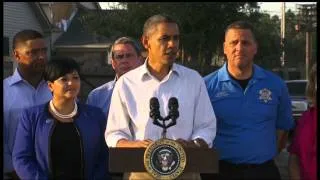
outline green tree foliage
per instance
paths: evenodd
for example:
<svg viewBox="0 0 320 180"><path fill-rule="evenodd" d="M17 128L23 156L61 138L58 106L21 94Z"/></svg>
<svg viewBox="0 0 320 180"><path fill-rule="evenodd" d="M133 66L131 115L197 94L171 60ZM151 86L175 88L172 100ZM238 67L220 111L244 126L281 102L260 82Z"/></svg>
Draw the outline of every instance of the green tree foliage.
<svg viewBox="0 0 320 180"><path fill-rule="evenodd" d="M285 38L286 36L285 47L285 61L287 66L300 66L306 64L304 63L305 57L305 33L299 32L295 30L295 26L297 23L297 16L290 10L286 12L286 31Z"/></svg>
<svg viewBox="0 0 320 180"><path fill-rule="evenodd" d="M81 19L86 26L88 30L104 36L109 37L113 40L118 37L123 36L130 36L140 40L144 22L151 16L157 14L166 14L175 18L179 22L181 38L180 44L185 56L190 56L192 60L188 65L192 65L202 74L204 69L211 63L213 56L223 55L222 49L224 38L224 31L227 25L236 20L248 20L255 26L256 30L255 34L258 41L258 53L256 59L256 63L266 68L270 69L280 66L280 57L281 53L280 40L280 21L278 16L270 17L269 14L259 12L259 7L256 2L229 2L225 3L217 2L192 3L156 2L143 3L139 2L123 2L119 4L127 8L99 11L90 11L83 15ZM291 12L287 12L286 29L286 57L290 59L290 63L294 63L294 59L300 59L304 54L300 52L303 45L302 37L294 29L295 21L295 15ZM181 57L177 60L182 63Z"/></svg>
<svg viewBox="0 0 320 180"><path fill-rule="evenodd" d="M109 10L97 12L87 12L82 18L82 22L84 22L89 30L101 35L114 38L125 35L134 37L138 39L141 37L143 25L146 19L151 16L158 13L170 15L176 19L180 25L181 41L181 47L183 47L185 53L191 56L195 64L200 64L203 66L210 64L213 54L212 52L216 52L216 49L222 46L224 35L224 30L227 25L236 20L239 20L251 13L253 9L258 8L257 3L238 2L228 3L215 2L197 3L180 3L168 2L164 3L154 2L147 3L131 2L129 3L120 3L124 6L126 6L126 10Z"/></svg>
<svg viewBox="0 0 320 180"><path fill-rule="evenodd" d="M280 21L278 17L279 16L270 17L270 15L265 13L262 13L256 12L252 14L248 18L255 28L255 34L258 44L258 53L256 56L255 63L256 63L266 68L270 68L274 66L276 66L280 64L280 59L279 61L281 49L280 48Z"/></svg>

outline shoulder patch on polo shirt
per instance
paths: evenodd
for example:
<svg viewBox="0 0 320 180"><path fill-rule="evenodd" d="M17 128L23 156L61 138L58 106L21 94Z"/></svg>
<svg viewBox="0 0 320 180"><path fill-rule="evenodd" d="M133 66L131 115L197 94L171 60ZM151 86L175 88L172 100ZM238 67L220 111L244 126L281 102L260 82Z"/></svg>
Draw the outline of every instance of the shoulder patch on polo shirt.
<svg viewBox="0 0 320 180"><path fill-rule="evenodd" d="M260 96L259 99L265 102L266 104L267 102L272 100L272 95L271 97L272 93L269 89L265 88L264 88L260 90L259 91Z"/></svg>

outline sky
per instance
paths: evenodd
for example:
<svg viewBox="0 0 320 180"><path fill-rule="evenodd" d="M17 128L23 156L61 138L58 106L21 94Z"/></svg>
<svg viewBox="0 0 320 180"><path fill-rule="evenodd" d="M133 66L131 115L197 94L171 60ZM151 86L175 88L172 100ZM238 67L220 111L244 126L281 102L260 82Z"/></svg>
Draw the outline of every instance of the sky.
<svg viewBox="0 0 320 180"><path fill-rule="evenodd" d="M258 5L260 5L260 10L263 12L269 13L271 16L276 15L278 15L280 18L281 14L282 2L258 2ZM286 12L289 8L290 9L294 12L296 12L297 11L296 6L296 4L308 4L317 3L315 2L286 2L285 4L286 8ZM117 2L99 2L102 9L104 9Z"/></svg>
<svg viewBox="0 0 320 180"><path fill-rule="evenodd" d="M259 7L260 5L260 10L263 12L269 13L271 16L276 15L281 16L282 2L258 2ZM295 12L297 11L296 6L296 4L313 4L317 2L285 2L285 7L287 12L290 8L291 10L291 11Z"/></svg>

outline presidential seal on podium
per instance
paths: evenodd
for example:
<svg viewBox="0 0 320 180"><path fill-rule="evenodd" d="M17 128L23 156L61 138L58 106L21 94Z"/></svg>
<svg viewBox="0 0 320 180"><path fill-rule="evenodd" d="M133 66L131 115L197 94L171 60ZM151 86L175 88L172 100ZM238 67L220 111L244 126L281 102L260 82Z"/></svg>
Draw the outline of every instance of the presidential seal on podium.
<svg viewBox="0 0 320 180"><path fill-rule="evenodd" d="M166 138L166 133L168 128L176 124L176 120L179 116L178 107L178 102L176 98L170 98L168 103L169 111L169 115L164 118L160 115L158 99L154 97L150 99L150 116L153 120L153 124L163 128L162 134L162 138L150 144L147 148L144 153L144 164L145 168L150 175L156 179L175 179L180 176L183 172L185 168L186 164L186 154L182 146L177 142L173 140ZM165 121L168 121L171 120L167 125Z"/></svg>
<svg viewBox="0 0 320 180"><path fill-rule="evenodd" d="M149 145L144 154L144 165L148 173L156 179L175 179L182 174L186 165L186 154L183 148L180 144L173 140L163 138L157 141L156 141Z"/></svg>

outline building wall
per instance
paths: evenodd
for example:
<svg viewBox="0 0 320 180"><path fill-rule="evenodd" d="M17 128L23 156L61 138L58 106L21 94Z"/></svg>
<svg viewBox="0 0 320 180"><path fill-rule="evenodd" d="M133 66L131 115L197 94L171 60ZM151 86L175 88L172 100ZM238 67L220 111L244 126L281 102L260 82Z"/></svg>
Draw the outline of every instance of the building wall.
<svg viewBox="0 0 320 180"><path fill-rule="evenodd" d="M28 3L29 2L4 2L3 11L3 25L4 29L3 30L4 36L10 37L9 38L9 44L10 50L11 52L12 43L12 39L15 34L23 29L33 29L43 33L43 31L40 24L31 9Z"/></svg>
<svg viewBox="0 0 320 180"><path fill-rule="evenodd" d="M12 70L13 65L12 61L6 60L8 57L9 56L5 57L4 56L3 65L3 79L4 79L9 76L13 74L13 68Z"/></svg>
<svg viewBox="0 0 320 180"><path fill-rule="evenodd" d="M49 7L50 2L39 2L41 7L46 15L50 23L53 24L53 21L51 17L51 11Z"/></svg>
<svg viewBox="0 0 320 180"><path fill-rule="evenodd" d="M18 32L24 29L33 29L43 33L42 27L41 26L33 11L32 11L30 6L29 6L28 2L4 2L3 5L3 36L9 38L9 51L11 55L12 53L12 40L14 35ZM13 62L13 67L11 67L12 71L8 70L10 69L5 69L5 72L9 72L4 75L4 77L5 77L9 75L13 70L16 66L15 62L14 64ZM11 56L9 57L11 58L3 58L8 61L12 61L13 60ZM7 66L3 68L10 68L10 66Z"/></svg>

